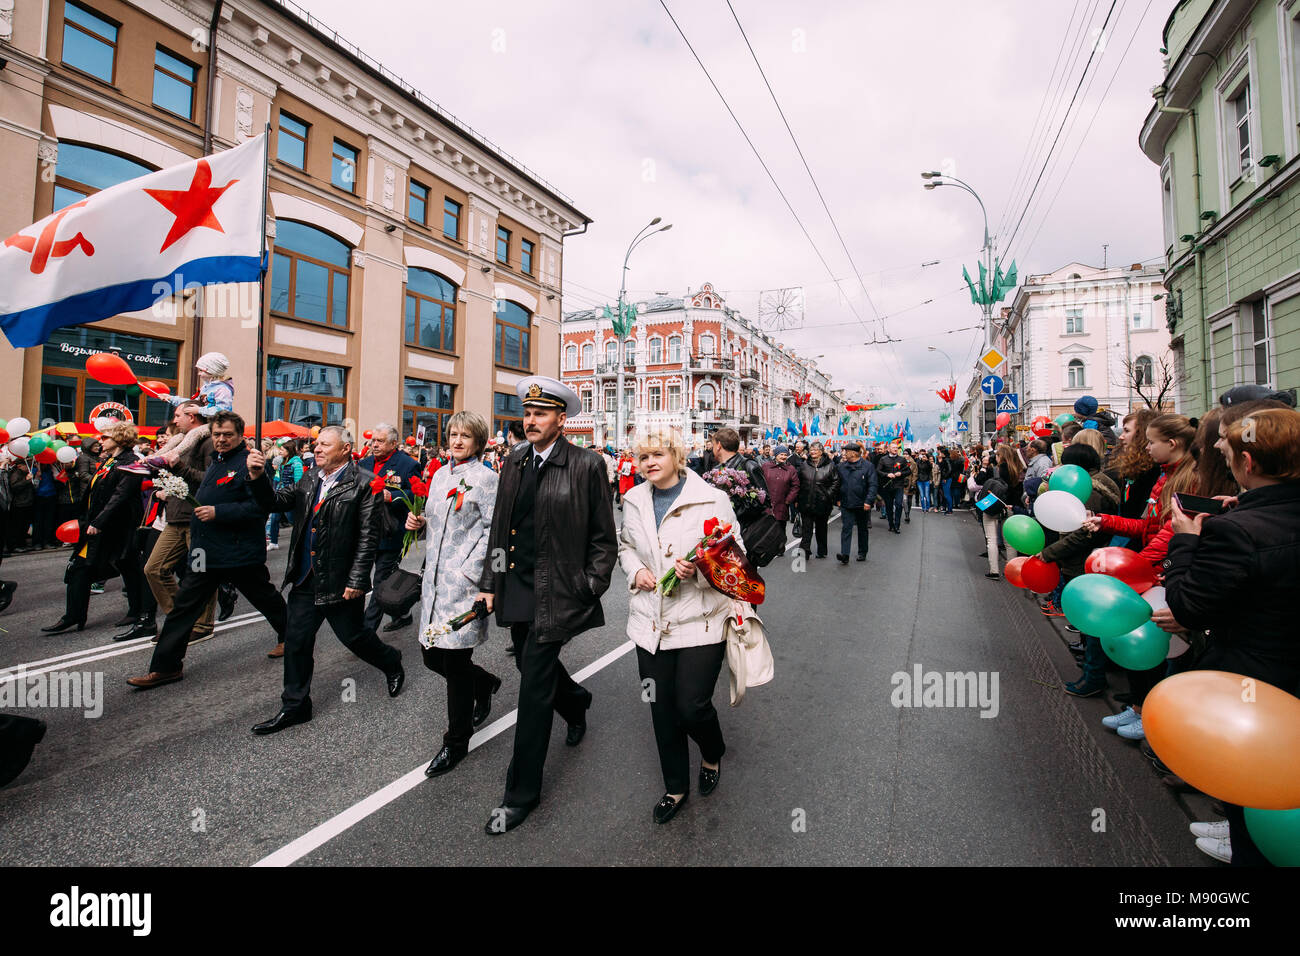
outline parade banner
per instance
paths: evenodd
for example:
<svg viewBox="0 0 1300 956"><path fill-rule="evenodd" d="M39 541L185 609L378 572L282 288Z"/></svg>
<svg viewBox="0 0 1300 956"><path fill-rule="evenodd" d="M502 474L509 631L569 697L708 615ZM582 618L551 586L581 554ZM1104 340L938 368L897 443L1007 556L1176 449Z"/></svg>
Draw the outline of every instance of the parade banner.
<svg viewBox="0 0 1300 956"><path fill-rule="evenodd" d="M67 206L0 243L0 327L14 348L42 345L60 327L100 321L118 314L148 308L158 299L178 294L185 288L210 284L260 281L264 227L263 209L267 135L263 133L238 147L115 185Z"/></svg>

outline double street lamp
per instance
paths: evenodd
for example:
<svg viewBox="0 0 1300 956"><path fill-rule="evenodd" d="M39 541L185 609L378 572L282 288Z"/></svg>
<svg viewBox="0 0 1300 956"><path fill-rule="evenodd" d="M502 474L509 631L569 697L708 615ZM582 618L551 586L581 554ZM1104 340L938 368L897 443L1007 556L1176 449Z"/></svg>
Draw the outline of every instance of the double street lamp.
<svg viewBox="0 0 1300 956"><path fill-rule="evenodd" d="M989 232L987 214L984 204L976 191L968 184L953 176L949 176L937 171L930 171L919 174L926 181L923 188L931 191L941 186L953 186L963 189L972 195L979 204L984 218L984 236L983 253L988 277L991 283L995 274L995 265L993 259L993 248ZM991 290L984 290L981 281L981 302L984 318L985 350L992 346L992 313L994 299Z"/></svg>
<svg viewBox="0 0 1300 956"><path fill-rule="evenodd" d="M656 233L666 231L672 228L671 223L654 230L662 220L657 215L653 220L640 230L627 249L624 260L616 315L612 321L618 344L616 418L617 447L621 449L626 443L626 405L624 393L625 383L625 344L634 323L635 314L624 315L624 301L626 293L626 274L631 253L638 244Z"/></svg>
<svg viewBox="0 0 1300 956"><path fill-rule="evenodd" d="M946 351L929 345L926 350L935 351L945 356L948 362L950 372L949 381L955 388L955 377L953 373L953 367L951 358ZM955 422L953 418L953 408L955 401L955 393L954 400L948 403L949 409L949 416L948 423L943 429L946 438L948 430L955 427Z"/></svg>

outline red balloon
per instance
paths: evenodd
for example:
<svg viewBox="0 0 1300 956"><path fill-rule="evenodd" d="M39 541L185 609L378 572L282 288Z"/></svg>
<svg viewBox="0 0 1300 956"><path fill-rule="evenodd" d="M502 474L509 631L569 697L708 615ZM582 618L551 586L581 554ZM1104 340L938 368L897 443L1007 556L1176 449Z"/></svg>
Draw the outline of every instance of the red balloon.
<svg viewBox="0 0 1300 956"><path fill-rule="evenodd" d="M1001 429L1005 427L1009 424L1011 417L1009 413L1005 412L1000 412L996 418L996 428Z"/></svg>
<svg viewBox="0 0 1300 956"><path fill-rule="evenodd" d="M1127 584L1140 594L1154 586L1156 582L1156 573L1151 563L1132 550L1121 547L1105 547L1093 551L1085 561L1085 572L1112 575Z"/></svg>
<svg viewBox="0 0 1300 956"><path fill-rule="evenodd" d="M1018 556L1007 561L1003 570L1004 578L1018 588L1025 588L1026 586L1023 580L1022 573L1023 567L1029 561L1029 556Z"/></svg>
<svg viewBox="0 0 1300 956"><path fill-rule="evenodd" d="M74 544L78 542L81 536L81 532L79 522L74 519L63 523L56 529L55 534L56 538L64 543Z"/></svg>
<svg viewBox="0 0 1300 956"><path fill-rule="evenodd" d="M1052 432L1052 422L1050 418L1046 416L1037 416L1031 423L1031 430L1034 435L1039 438L1043 438L1049 436Z"/></svg>
<svg viewBox="0 0 1300 956"><path fill-rule="evenodd" d="M124 360L115 354L109 353L96 353L88 358L86 364L86 372L94 379L105 384L120 386L124 386L136 384L136 377Z"/></svg>
<svg viewBox="0 0 1300 956"><path fill-rule="evenodd" d="M0 428L0 445L6 444L12 439L9 433L6 429Z"/></svg>
<svg viewBox="0 0 1300 956"><path fill-rule="evenodd" d="M1048 593L1055 589L1060 580L1060 573L1059 566L1054 563L1044 562L1037 556L1031 556L1021 568L1021 576L1026 588L1038 594Z"/></svg>
<svg viewBox="0 0 1300 956"><path fill-rule="evenodd" d="M54 464L57 460L57 454L55 449L47 447L34 456L36 461L43 464Z"/></svg>
<svg viewBox="0 0 1300 956"><path fill-rule="evenodd" d="M142 388L152 391L160 396L170 394L169 386L162 382L154 380L140 382Z"/></svg>
<svg viewBox="0 0 1300 956"><path fill-rule="evenodd" d="M409 436L406 440L406 444L409 446L413 446L416 445L416 440L414 436Z"/></svg>
<svg viewBox="0 0 1300 956"><path fill-rule="evenodd" d="M371 440L373 438L373 434L371 430L366 430L363 434L363 438L367 440Z"/></svg>

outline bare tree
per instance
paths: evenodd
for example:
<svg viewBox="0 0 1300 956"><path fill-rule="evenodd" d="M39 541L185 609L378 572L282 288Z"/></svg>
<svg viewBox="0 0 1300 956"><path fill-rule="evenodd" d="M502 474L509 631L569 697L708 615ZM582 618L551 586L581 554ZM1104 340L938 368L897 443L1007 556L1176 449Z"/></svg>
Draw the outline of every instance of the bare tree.
<svg viewBox="0 0 1300 956"><path fill-rule="evenodd" d="M1166 408L1166 399L1171 397L1177 383L1176 369L1170 355L1166 352L1157 358L1142 356L1136 359L1129 358L1123 361L1122 366L1124 373L1123 386L1137 394L1147 407L1160 411ZM1168 406L1172 407L1172 398Z"/></svg>

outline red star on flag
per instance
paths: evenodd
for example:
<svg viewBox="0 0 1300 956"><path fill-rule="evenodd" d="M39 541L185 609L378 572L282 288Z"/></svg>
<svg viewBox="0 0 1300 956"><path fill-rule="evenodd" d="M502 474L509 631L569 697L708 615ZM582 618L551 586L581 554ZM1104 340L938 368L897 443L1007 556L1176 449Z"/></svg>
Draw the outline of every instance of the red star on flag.
<svg viewBox="0 0 1300 956"><path fill-rule="evenodd" d="M208 227L220 232L225 232L211 209L226 190L240 180L234 179L222 187L212 188L212 173L207 161L202 159L198 162L193 179L187 191L143 189L176 217L163 243L160 253L179 240L196 227Z"/></svg>

